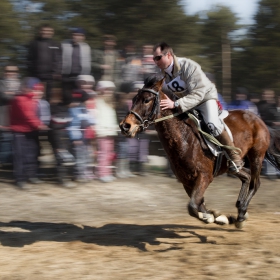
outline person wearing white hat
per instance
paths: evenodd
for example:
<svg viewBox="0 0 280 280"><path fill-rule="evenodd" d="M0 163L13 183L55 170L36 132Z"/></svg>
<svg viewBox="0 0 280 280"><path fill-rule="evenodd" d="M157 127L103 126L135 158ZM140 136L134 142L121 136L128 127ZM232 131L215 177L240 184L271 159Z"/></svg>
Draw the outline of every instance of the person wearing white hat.
<svg viewBox="0 0 280 280"><path fill-rule="evenodd" d="M98 94L96 100L96 116L97 120L96 129L98 152L97 160L98 164L98 174L99 180L105 183L113 181L115 178L112 172L112 167L113 161L115 157L115 139L117 135L118 125L116 113L113 102L114 98L113 93L114 95L115 86L113 82L107 81L98 81L96 88Z"/></svg>

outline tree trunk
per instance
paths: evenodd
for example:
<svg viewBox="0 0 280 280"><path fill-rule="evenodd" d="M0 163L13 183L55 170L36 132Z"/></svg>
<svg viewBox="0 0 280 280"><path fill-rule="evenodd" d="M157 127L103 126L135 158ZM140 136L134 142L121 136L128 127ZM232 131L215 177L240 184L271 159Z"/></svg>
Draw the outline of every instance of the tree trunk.
<svg viewBox="0 0 280 280"><path fill-rule="evenodd" d="M231 51L230 44L226 43L227 44L222 44L222 68L223 86L222 91L223 97L224 99L227 103L231 101Z"/></svg>

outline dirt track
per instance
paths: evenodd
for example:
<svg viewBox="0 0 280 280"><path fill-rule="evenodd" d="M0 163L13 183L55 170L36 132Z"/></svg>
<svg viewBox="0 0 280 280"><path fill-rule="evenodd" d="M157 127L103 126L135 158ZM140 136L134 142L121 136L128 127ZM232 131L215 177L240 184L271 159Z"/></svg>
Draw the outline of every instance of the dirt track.
<svg viewBox="0 0 280 280"><path fill-rule="evenodd" d="M238 230L231 226L206 225L188 215L186 209L188 198L182 187L175 179L153 174L147 177L139 177L129 180L121 179L109 184L103 184L97 181L78 186L72 189L65 189L56 185L51 180L44 185L32 187L28 190L22 191L16 189L10 184L8 179L1 181L0 227L0 279L140 279L280 279L280 180L272 181L262 178L262 186L249 207L249 218L243 230ZM206 202L209 208L220 210L225 214L236 213L234 206L241 183L236 179L223 176L216 179L206 194Z"/></svg>

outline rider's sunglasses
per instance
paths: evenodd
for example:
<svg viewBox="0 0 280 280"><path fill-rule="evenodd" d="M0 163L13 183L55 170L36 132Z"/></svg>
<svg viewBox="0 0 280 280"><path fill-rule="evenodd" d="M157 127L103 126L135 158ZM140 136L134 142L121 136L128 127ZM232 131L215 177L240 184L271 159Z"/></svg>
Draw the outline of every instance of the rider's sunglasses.
<svg viewBox="0 0 280 280"><path fill-rule="evenodd" d="M158 61L160 61L162 57L166 55L167 53L153 57L153 60L157 62Z"/></svg>

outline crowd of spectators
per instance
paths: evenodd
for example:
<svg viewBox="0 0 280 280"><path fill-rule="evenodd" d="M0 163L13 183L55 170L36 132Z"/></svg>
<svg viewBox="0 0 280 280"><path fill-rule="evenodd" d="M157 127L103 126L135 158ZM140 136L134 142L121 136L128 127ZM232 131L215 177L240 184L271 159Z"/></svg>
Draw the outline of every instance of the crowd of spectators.
<svg viewBox="0 0 280 280"><path fill-rule="evenodd" d="M74 186L76 182L85 182L90 180L97 179L104 183L113 181L116 177L124 178L140 175L145 175L144 164L148 160L149 148L149 139L145 136L138 140L129 140L120 135L118 124L120 119L127 113L131 105L131 99L142 85L146 76L156 72L156 67L152 58L152 46L145 45L142 52L137 52L134 42L128 42L122 51L116 50L116 38L112 35L103 36L103 49L92 49L86 41L86 32L81 28L72 29L72 38L59 43L53 39L54 30L49 24L43 24L34 38L29 44L27 50L27 72L24 77L20 77L18 66L12 64L5 67L3 79L0 84L0 165L12 164L16 187L23 188L27 182L34 184L42 183L40 176L40 163L38 159L41 153L42 145L40 136L46 136L52 149L56 164L56 175L58 183L66 187Z"/></svg>
<svg viewBox="0 0 280 280"><path fill-rule="evenodd" d="M40 136L45 135L50 143L56 163L57 182L66 187L74 186L76 182L85 182L95 179L107 183L119 178L127 178L145 174L145 164L148 160L150 140L149 134L145 133L139 135L139 139L129 139L120 135L118 124L130 109L132 100L138 89L142 87L144 79L148 76L158 71L153 60L153 45L143 45L139 53L133 41L129 41L121 51L116 49L116 38L112 35L103 36L103 49L92 49L86 42L86 32L81 28L73 28L72 33L72 38L59 43L53 39L54 31L50 25L44 24L40 28L38 33L28 46L27 57L27 74L25 78L20 77L18 66L11 64L5 66L3 78L0 82L0 161L2 165L11 164L13 168L15 183L17 187L24 188L26 182L37 184L42 183L40 176L40 163L39 158L41 150ZM280 97L276 103L274 90L264 89L261 100L251 99L248 92L245 88L236 88L235 93L235 99L228 105L219 94L220 101L224 109L246 109L260 115L266 124L279 130L280 124ZM278 175L276 170L272 171L267 161L264 174L271 176ZM172 171L167 167L167 175L173 176ZM207 72L209 78L214 82L213 76Z"/></svg>

